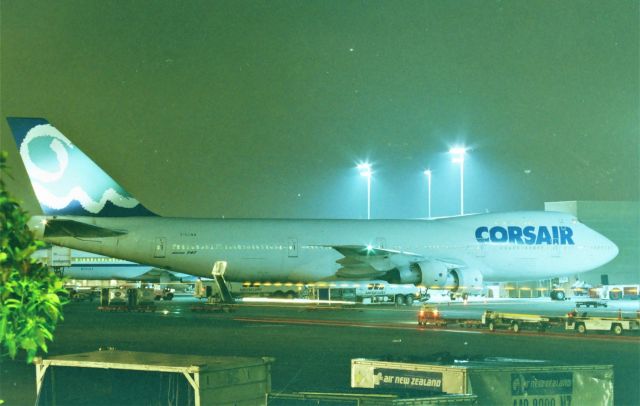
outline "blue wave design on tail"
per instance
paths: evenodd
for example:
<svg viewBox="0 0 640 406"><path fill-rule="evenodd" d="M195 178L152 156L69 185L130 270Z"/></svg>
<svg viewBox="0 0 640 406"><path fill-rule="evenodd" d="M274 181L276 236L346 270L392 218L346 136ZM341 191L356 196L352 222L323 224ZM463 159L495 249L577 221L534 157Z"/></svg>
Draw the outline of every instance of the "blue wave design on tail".
<svg viewBox="0 0 640 406"><path fill-rule="evenodd" d="M42 210L47 215L70 215L104 217L150 216L157 216L141 204L60 132L43 118L26 118L8 117L8 121Z"/></svg>

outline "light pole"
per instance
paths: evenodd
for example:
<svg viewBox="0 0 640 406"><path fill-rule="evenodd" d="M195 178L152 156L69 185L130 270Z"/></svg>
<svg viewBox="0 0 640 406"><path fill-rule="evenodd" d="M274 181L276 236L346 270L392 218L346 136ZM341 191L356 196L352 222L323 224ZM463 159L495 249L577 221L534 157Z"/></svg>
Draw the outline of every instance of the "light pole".
<svg viewBox="0 0 640 406"><path fill-rule="evenodd" d="M424 173L427 177L427 181L428 199L428 218L431 219L431 179L432 173L430 169L428 169L424 171Z"/></svg>
<svg viewBox="0 0 640 406"><path fill-rule="evenodd" d="M367 219L370 219L370 208L371 186L371 174L372 176L371 165L368 163L362 163L357 165L357 169L360 171L360 175L367 178Z"/></svg>
<svg viewBox="0 0 640 406"><path fill-rule="evenodd" d="M464 156L466 152L466 148L462 147L458 147L449 149L449 153L453 155L452 162L460 164L460 215L463 215L464 211Z"/></svg>

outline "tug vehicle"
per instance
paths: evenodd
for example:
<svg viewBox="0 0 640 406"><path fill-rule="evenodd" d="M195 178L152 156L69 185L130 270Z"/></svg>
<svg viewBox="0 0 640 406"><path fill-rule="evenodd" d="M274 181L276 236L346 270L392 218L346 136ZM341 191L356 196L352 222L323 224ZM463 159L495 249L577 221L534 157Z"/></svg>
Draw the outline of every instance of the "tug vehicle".
<svg viewBox="0 0 640 406"><path fill-rule="evenodd" d="M432 326L441 327L447 325L447 321L442 318L438 308L432 305L424 304L421 308L418 314L418 325L425 326Z"/></svg>
<svg viewBox="0 0 640 406"><path fill-rule="evenodd" d="M565 330L574 330L584 335L588 330L603 331L609 331L617 335L621 335L623 331L638 330L640 329L640 319L634 318L624 318L620 316L616 317L595 317L587 316L587 313L579 313L576 311L572 311L567 316L565 323Z"/></svg>

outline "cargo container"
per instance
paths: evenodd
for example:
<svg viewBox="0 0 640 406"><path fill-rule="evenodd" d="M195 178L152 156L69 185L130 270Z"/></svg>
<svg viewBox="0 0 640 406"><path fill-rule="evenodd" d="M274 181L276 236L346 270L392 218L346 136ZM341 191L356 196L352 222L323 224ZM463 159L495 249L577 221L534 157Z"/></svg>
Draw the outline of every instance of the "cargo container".
<svg viewBox="0 0 640 406"><path fill-rule="evenodd" d="M272 393L267 396L267 405L272 406L316 406L320 405L333 406L446 406L454 406L477 405L477 397L473 395L448 395L414 398L403 398L396 395L391 395L377 394L373 395L353 393L321 393L299 392L297 393Z"/></svg>
<svg viewBox="0 0 640 406"><path fill-rule="evenodd" d="M362 359L352 359L351 386L355 388L384 389L390 392L397 390L425 392L437 396L445 394L458 394L477 395L478 405L547 405L562 406L594 404L603 405L613 405L613 390L614 380L612 365L557 365L546 362L520 362L513 360L489 359L482 361L469 361L451 365L403 363Z"/></svg>

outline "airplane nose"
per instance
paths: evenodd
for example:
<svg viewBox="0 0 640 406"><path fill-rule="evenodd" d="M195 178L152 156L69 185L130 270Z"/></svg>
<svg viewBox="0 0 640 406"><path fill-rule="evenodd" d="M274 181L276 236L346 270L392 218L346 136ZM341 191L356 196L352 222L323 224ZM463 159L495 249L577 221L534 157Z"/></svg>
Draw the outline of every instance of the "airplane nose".
<svg viewBox="0 0 640 406"><path fill-rule="evenodd" d="M618 255L619 251L619 249L617 245L611 241L605 238L607 240L608 244L608 252L610 253L610 257L607 262L608 262L614 259Z"/></svg>
<svg viewBox="0 0 640 406"><path fill-rule="evenodd" d="M601 240L600 244L602 248L602 265L603 265L613 260L619 254L619 249L617 245L606 237L601 235L600 236Z"/></svg>

